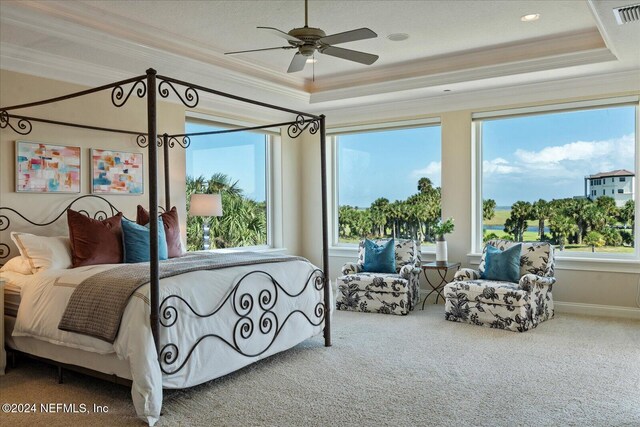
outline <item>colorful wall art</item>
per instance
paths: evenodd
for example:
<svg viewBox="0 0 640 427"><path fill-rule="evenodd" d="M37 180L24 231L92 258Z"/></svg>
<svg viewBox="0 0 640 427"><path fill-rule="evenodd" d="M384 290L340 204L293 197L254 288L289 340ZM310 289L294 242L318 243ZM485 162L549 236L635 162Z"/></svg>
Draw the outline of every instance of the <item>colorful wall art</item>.
<svg viewBox="0 0 640 427"><path fill-rule="evenodd" d="M141 153L132 153L107 150L91 149L92 169L92 193L105 194L120 194L137 195L143 193L143 157Z"/></svg>
<svg viewBox="0 0 640 427"><path fill-rule="evenodd" d="M81 147L62 146L21 141L16 141L16 192L54 193L79 193L81 177Z"/></svg>

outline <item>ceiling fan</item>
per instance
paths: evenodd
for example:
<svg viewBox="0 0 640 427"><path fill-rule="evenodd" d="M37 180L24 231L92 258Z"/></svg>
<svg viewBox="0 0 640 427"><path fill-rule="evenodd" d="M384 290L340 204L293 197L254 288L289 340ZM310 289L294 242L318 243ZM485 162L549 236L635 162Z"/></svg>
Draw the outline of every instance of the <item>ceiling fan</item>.
<svg viewBox="0 0 640 427"><path fill-rule="evenodd" d="M306 63L307 58L313 56L316 50L320 53L368 65L372 64L380 57L368 53L337 47L333 45L348 42L378 37L375 32L367 28L361 28L327 36L321 28L308 27L308 0L305 0L305 25L301 28L294 28L287 33L272 27L256 27L288 40L289 46L267 48L230 52L225 53L226 55L241 54L251 52L284 49L298 49L293 58L287 71L291 73L303 70Z"/></svg>

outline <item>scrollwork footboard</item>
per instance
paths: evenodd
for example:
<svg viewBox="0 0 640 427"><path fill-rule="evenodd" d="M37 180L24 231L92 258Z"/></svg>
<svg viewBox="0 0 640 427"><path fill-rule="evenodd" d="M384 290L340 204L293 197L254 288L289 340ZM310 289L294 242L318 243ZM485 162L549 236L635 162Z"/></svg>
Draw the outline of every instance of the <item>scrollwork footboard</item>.
<svg viewBox="0 0 640 427"><path fill-rule="evenodd" d="M289 292L269 273L261 270L251 271L242 276L235 284L224 300L212 311L206 314L200 313L182 296L173 294L164 298L160 305L160 325L165 328L177 327L183 318L187 321L197 321L220 315L228 316L230 314L236 318L232 331L209 331L195 340L183 356L178 344L171 342L162 345L159 358L161 370L164 374L171 375L182 370L199 344L207 338L216 338L239 354L248 357L260 356L271 348L282 330L292 316L302 316L310 325L319 326L325 321L326 309L321 296L311 313L306 313L297 306L285 314L275 312L278 301L286 297L292 298L305 297L304 292L311 285L318 291L323 291L325 284L324 272L316 268L309 274L303 287L296 293ZM261 276L260 285L256 289L255 282L256 276Z"/></svg>

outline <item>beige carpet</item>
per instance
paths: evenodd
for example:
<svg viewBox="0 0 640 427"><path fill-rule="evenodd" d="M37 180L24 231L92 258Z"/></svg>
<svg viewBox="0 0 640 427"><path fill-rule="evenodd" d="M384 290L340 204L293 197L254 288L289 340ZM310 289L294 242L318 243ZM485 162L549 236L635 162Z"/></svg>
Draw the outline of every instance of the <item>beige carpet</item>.
<svg viewBox="0 0 640 427"><path fill-rule="evenodd" d="M521 334L449 322L443 319L442 306L432 306L404 317L384 315L337 312L334 317L334 347L325 349L320 338L314 338L292 349L218 380L187 390L166 392L160 426L455 426L640 426L640 322L570 315L560 315L532 331ZM0 425L60 426L75 425L143 425L136 419L127 388L69 372L64 385L56 384L56 369L35 361L21 360L17 368L0 377L0 399L2 403L80 403L109 406L108 415L0 414Z"/></svg>

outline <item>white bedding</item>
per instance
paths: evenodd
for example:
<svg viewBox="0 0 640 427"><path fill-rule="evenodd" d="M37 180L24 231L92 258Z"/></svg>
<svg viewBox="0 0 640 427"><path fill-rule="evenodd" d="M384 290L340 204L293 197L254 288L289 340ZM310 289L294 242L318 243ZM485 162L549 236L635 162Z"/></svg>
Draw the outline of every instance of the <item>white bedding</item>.
<svg viewBox="0 0 640 427"><path fill-rule="evenodd" d="M184 368L175 374L162 374L158 361L149 322L149 284L138 289L127 305L116 341L112 344L88 336L62 331L57 328L73 290L88 274L115 267L111 265L99 265L66 270L48 270L21 278L22 298L13 334L14 337L31 337L58 345L104 354L116 352L117 357L129 363L133 380L132 397L138 415L152 426L158 420L162 402L162 388L181 388L193 386L229 373L258 360L291 347L321 332L323 323L315 327L300 313L295 313L285 322L290 313L299 310L315 323L321 323L316 314L317 305L323 301L323 291L315 288L313 281L309 282L301 296L292 299L279 288L275 300L263 302L262 306L274 314L266 314L260 303L260 291L266 288L275 296L276 288L265 274L251 274L243 282L236 295L235 311L231 297L214 316L202 318L195 315L182 303L174 298L171 303L179 310L175 326L160 328L161 344L174 343L179 350L177 363L164 366L169 371L176 370L200 337L209 334L216 334L254 357L243 356L217 337L204 338L195 349ZM289 261L193 272L163 279L160 283L160 303L167 296L173 294L184 297L198 314L208 314L216 310L223 302L239 279L251 271L260 270L268 273L290 294L300 293L316 266L303 261ZM250 321L241 319L242 314L253 321L253 331L249 340L242 340L240 326ZM240 298L243 293L250 293L254 308L249 314L242 312ZM272 319L272 329L264 335L261 329L265 318ZM282 328L276 340L272 339L277 328ZM237 324L235 340L233 329Z"/></svg>

